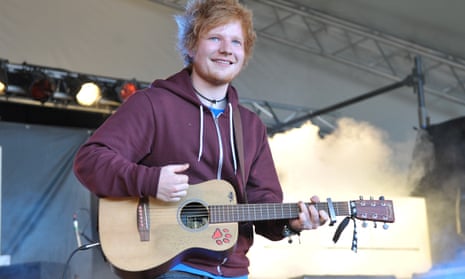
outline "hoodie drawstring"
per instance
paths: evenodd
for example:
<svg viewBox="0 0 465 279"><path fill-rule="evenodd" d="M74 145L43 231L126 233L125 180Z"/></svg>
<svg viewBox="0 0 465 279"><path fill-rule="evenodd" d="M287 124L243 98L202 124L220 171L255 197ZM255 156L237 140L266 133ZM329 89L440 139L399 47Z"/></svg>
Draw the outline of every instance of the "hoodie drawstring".
<svg viewBox="0 0 465 279"><path fill-rule="evenodd" d="M198 161L200 161L203 151L203 133L204 125L203 107L204 106L200 105L200 133L199 138L200 142L199 149L198 157Z"/></svg>
<svg viewBox="0 0 465 279"><path fill-rule="evenodd" d="M230 141L232 157L233 157L234 170L235 176L237 173L237 162L235 148L234 135L234 131L233 126L234 128L233 121L233 109L231 103L229 103L230 113L229 117L230 121Z"/></svg>
<svg viewBox="0 0 465 279"><path fill-rule="evenodd" d="M231 103L228 103L230 111L229 118L230 140L231 150L233 161L234 169L234 173L237 174L237 170L238 168L236 155L235 148L234 132L233 117L233 108ZM200 105L200 126L199 139L200 143L199 144L198 160L199 162L201 158L203 153L204 122L204 112L203 107L204 106Z"/></svg>

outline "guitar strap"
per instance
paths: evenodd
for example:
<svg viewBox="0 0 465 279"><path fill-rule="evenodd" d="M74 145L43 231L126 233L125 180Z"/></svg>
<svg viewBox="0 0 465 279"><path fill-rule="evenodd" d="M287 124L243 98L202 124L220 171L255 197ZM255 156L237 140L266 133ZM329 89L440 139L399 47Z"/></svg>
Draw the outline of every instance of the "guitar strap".
<svg viewBox="0 0 465 279"><path fill-rule="evenodd" d="M246 187L247 183L245 177L244 153L243 136L243 132L241 118L239 108L238 108L233 111L233 123L234 133L237 149L239 164L239 169L241 173L241 177L243 184L242 195L244 199L244 203L248 203L246 191Z"/></svg>

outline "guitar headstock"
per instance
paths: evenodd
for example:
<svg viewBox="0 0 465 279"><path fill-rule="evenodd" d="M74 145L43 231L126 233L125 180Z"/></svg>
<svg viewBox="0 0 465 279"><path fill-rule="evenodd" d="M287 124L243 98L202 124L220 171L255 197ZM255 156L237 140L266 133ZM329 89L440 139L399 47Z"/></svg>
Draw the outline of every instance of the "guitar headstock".
<svg viewBox="0 0 465 279"><path fill-rule="evenodd" d="M372 199L368 200L355 200L350 202L351 210L353 213L354 217L361 220L376 221L387 223L392 223L395 221L393 203L391 200L387 200L381 199L377 200Z"/></svg>

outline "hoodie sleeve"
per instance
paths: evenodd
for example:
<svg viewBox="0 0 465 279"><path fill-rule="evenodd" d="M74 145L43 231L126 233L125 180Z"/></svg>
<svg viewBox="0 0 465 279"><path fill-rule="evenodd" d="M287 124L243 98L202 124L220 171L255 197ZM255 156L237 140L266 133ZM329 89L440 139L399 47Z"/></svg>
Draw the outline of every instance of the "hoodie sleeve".
<svg viewBox="0 0 465 279"><path fill-rule="evenodd" d="M265 124L258 120L248 120L243 118L242 120L249 124L244 132L245 153L247 157L254 153L253 158L248 158L252 161L247 180L247 198L249 203L281 203L283 200L283 194L276 170L268 140ZM288 220L271 220L269 221L254 222L256 234L257 233L272 240L281 240L283 237L282 233L284 225L288 223ZM255 150L252 154L252 149L247 149L254 145Z"/></svg>
<svg viewBox="0 0 465 279"><path fill-rule="evenodd" d="M254 197L254 200L248 202L258 203L281 203L283 200L283 195L281 187L279 183L272 159L270 150L267 141L264 145L261 156L260 163L257 162L258 166L256 166L257 170L252 173L247 186L250 190L248 192L248 197ZM284 237L282 233L284 227L288 222L288 220L271 220L267 221L254 222L256 233L261 235L271 240L280 240Z"/></svg>
<svg viewBox="0 0 465 279"><path fill-rule="evenodd" d="M99 196L139 196L156 196L160 167L149 167L140 163L150 153L154 130L153 107L144 92L139 92L130 98L111 116L103 123L79 150L74 160L74 171L78 180L92 192Z"/></svg>

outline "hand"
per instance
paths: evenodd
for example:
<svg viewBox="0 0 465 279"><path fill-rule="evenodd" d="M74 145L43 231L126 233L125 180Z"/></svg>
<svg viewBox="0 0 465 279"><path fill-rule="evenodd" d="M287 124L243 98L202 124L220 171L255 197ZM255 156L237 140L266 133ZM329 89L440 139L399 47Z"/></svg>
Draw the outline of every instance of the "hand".
<svg viewBox="0 0 465 279"><path fill-rule="evenodd" d="M158 188L156 198L163 201L168 202L175 202L179 201L183 197L187 195L188 186L188 176L184 174L179 174L189 168L189 164L174 164L162 167L161 170L158 184Z"/></svg>
<svg viewBox="0 0 465 279"><path fill-rule="evenodd" d="M292 230L296 231L316 229L320 226L324 225L328 221L329 217L326 211L322 210L317 211L314 205L306 206L305 202L299 202L300 209L299 218L295 219L289 221L289 224ZM320 199L316 196L314 196L310 199L312 203L318 203Z"/></svg>

